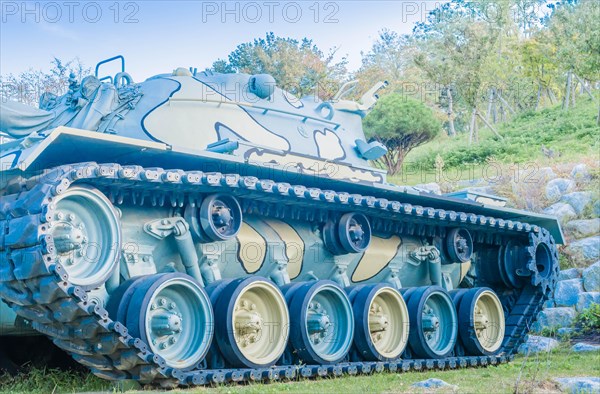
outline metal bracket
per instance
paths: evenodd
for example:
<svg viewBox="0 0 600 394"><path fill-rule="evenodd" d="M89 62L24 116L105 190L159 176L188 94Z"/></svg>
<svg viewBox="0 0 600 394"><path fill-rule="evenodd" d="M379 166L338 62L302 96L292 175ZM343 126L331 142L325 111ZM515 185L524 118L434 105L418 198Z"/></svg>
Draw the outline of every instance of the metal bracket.
<svg viewBox="0 0 600 394"><path fill-rule="evenodd" d="M187 274L194 278L200 285L204 286L204 282L200 270L198 257L188 224L183 217L170 217L152 221L145 224L144 229L145 232L159 239L164 239L169 236L173 235L175 239L181 258Z"/></svg>

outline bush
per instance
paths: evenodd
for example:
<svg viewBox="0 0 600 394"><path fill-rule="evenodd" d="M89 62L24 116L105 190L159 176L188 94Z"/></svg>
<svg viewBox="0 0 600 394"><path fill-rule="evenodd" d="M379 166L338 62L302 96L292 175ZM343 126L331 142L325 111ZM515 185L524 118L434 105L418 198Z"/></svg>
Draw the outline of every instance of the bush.
<svg viewBox="0 0 600 394"><path fill-rule="evenodd" d="M593 303L589 308L582 311L576 318L574 322L574 326L583 333L598 332L600 331L600 304Z"/></svg>

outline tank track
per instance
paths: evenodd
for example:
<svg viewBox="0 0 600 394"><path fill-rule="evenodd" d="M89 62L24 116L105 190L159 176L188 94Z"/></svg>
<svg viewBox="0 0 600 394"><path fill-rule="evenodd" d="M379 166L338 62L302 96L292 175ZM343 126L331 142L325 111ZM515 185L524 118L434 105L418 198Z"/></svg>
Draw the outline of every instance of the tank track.
<svg viewBox="0 0 600 394"><path fill-rule="evenodd" d="M75 360L91 369L94 374L107 379L133 379L166 387L248 381L276 381L305 377L352 375L386 371L395 372L493 365L510 361L555 283L558 271L555 242L545 229L530 224L464 213L410 205L378 198L303 187L249 177L216 173L189 172L113 164L80 163L76 165L58 167L32 178L14 178L9 180L0 201L0 218L3 229L0 240L0 297L21 316L31 322L33 328L52 339L56 345L68 352ZM535 258L535 243L543 240L551 245L553 261L552 273L544 279L535 274L535 261L530 259L531 281L520 288L499 293L506 313L506 333L500 353L492 356L458 356L439 359L401 359L391 362L345 362L335 365L292 365L258 369L203 369L184 371L167 367L163 359L152 353L143 341L130 335L124 323L111 320L107 311L90 298L85 290L70 283L64 268L54 259L55 247L47 225L53 216L53 199L76 183L86 183L97 187L118 205L127 196L140 203L149 198L153 205L183 206L187 193L214 192L228 192L239 197L245 213L254 213L281 218L288 217L318 220L327 217L327 211L333 209L355 210L366 213L373 218L373 227L390 232L399 230L425 236L445 231L445 227L460 225L472 231L476 242L498 245L507 237L518 237L529 240L531 259Z"/></svg>

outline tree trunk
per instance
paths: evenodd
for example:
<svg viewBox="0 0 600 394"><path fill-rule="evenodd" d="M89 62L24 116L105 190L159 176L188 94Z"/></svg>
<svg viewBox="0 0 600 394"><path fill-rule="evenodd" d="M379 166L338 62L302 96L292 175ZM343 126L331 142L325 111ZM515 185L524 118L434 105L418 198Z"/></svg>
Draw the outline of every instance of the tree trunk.
<svg viewBox="0 0 600 394"><path fill-rule="evenodd" d="M490 89L488 100L487 114L486 115L488 120L491 118L492 108L494 101L494 90L495 89L491 88Z"/></svg>
<svg viewBox="0 0 600 394"><path fill-rule="evenodd" d="M546 87L546 94L548 97L552 105L554 105L556 102L556 98L554 94L550 88L548 87Z"/></svg>
<svg viewBox="0 0 600 394"><path fill-rule="evenodd" d="M595 99L595 98L592 92L585 82L585 81L581 79L578 75L574 74L581 84L582 88L590 97L590 98Z"/></svg>
<svg viewBox="0 0 600 394"><path fill-rule="evenodd" d="M447 110L449 126L449 133L451 137L455 137L456 135L455 127L454 123L453 106L453 100L452 93L450 87L447 87L446 92L447 92L448 100L448 106Z"/></svg>
<svg viewBox="0 0 600 394"><path fill-rule="evenodd" d="M513 115L516 114L515 110L514 110L502 96L503 95L498 94L498 97L502 103L506 106Z"/></svg>
<svg viewBox="0 0 600 394"><path fill-rule="evenodd" d="M563 103L563 109L567 110L569 107L570 102L571 84L571 77L572 73L570 69L567 74L567 79L566 83L565 96Z"/></svg>
<svg viewBox="0 0 600 394"><path fill-rule="evenodd" d="M535 111L537 111L538 110L541 98L542 88L541 83L542 82L538 81L538 85L537 98L535 107Z"/></svg>
<svg viewBox="0 0 600 394"><path fill-rule="evenodd" d="M476 129L476 117L477 111L475 107L473 107L472 112L470 127L469 144L473 144L473 141L477 141Z"/></svg>
<svg viewBox="0 0 600 394"><path fill-rule="evenodd" d="M482 120L492 131L497 137L502 140L503 138L493 126L478 112L477 113L477 114Z"/></svg>
<svg viewBox="0 0 600 394"><path fill-rule="evenodd" d="M572 87L571 98L573 107L575 107L576 103L577 82L577 81L574 82L576 83L572 83ZM573 74L574 76L574 73Z"/></svg>

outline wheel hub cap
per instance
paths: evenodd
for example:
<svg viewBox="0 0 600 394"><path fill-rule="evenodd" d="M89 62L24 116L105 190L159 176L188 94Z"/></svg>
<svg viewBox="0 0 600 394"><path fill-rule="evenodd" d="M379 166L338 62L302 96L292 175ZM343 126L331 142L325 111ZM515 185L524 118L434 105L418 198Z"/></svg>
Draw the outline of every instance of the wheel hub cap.
<svg viewBox="0 0 600 394"><path fill-rule="evenodd" d="M68 254L73 251L79 251L76 255L76 257L83 257L83 252L81 251L88 240L84 224L76 219L75 215L71 214L65 215L60 211L56 216L57 220L59 220L54 226L53 235L56 249L60 255Z"/></svg>
<svg viewBox="0 0 600 394"><path fill-rule="evenodd" d="M389 327L389 316L383 312L383 308L374 302L370 309L369 318L369 328L373 342L377 342L383 338L383 334Z"/></svg>
<svg viewBox="0 0 600 394"><path fill-rule="evenodd" d="M327 336L329 332L333 329L333 323L330 316L326 310L318 303L311 303L309 306L307 321L307 327L308 331L311 336L311 341L316 344L320 343L321 339Z"/></svg>
<svg viewBox="0 0 600 394"><path fill-rule="evenodd" d="M264 321L260 313L256 312L256 305L244 299L241 299L240 305L236 307L235 318L235 325L236 335L240 340L240 345L244 347L251 343L255 343L260 338Z"/></svg>
<svg viewBox="0 0 600 394"><path fill-rule="evenodd" d="M150 324L152 343L161 349L165 349L171 345L177 343L180 335L183 331L183 318L176 303L165 298L161 298L151 305L151 309Z"/></svg>

